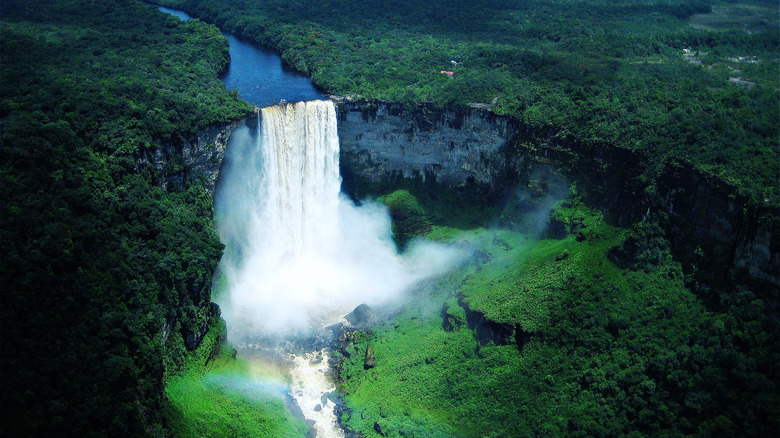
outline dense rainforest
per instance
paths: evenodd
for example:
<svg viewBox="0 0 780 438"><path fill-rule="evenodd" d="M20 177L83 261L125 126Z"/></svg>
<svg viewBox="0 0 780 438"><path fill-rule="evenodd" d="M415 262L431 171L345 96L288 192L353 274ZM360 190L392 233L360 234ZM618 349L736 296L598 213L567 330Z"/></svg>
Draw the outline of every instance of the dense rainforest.
<svg viewBox="0 0 780 438"><path fill-rule="evenodd" d="M178 148L206 125L236 119L249 111L248 105L226 90L217 77L229 61L227 42L216 27L197 21L182 24L138 2L118 0L98 1L81 0L47 1L2 1L2 38L0 42L0 121L2 128L0 159L0 243L3 301L0 317L3 337L0 358L2 381L2 436L137 436L162 434L165 428L165 379L180 370L190 356L200 361L219 351L225 327L217 309L211 307L210 283L222 249L211 222L212 198L199 180L188 180L181 160L171 157L161 169L145 161L164 141ZM207 340L199 339L206 324L213 327Z"/></svg>
<svg viewBox="0 0 780 438"><path fill-rule="evenodd" d="M539 236L485 228L455 218L474 217L466 198L451 197L449 210L441 205L446 193L430 193L413 182L377 191L390 207L399 244L417 235L481 248L480 259L419 292L417 305L411 304L390 321L345 335L339 372L344 399L341 422L363 436L478 436L767 435L777 428L778 327L776 318L777 290L772 284L755 291L717 275L729 268L716 264L683 267L673 254L675 245L694 245L693 259L713 249L704 242L676 242L668 232L676 220L650 200L670 196L669 186L684 173L700 175L698 184L726 187L729 199L741 196L746 217L765 207L758 222L776 234L780 153L778 142L778 22L776 4L763 1L446 1L320 1L168 0L161 2L279 51L286 63L307 74L322 90L353 100L376 100L407 105L418 129L430 129L425 112L487 109L517 122L516 151L553 164L575 180L562 201L553 206L546 234ZM615 176L607 181L634 187L631 199L648 210L632 217L626 204L600 209L599 194L621 190L598 183L592 170ZM544 202L545 178L531 176L520 196L521 211ZM616 149L628 152L617 158L582 172L582 156L608 156ZM527 229L509 207L492 216L509 228Z"/></svg>
<svg viewBox="0 0 780 438"><path fill-rule="evenodd" d="M689 162L707 175L717 175L764 203L780 204L776 178L779 172L778 153L778 21L776 5L774 1L642 0L603 1L599 0L507 0L399 1L167 0L158 3L176 6L234 33L279 50L285 62L311 76L314 84L334 94L409 103L431 102L442 108L473 104L491 107L496 113L512 116L535 131L530 144L581 142L596 150L609 144L640 152L655 164L678 160ZM660 166L641 170L650 179Z"/></svg>
<svg viewBox="0 0 780 438"><path fill-rule="evenodd" d="M56 435L111 436L240 436L235 423L258 423L253 436L304 436L307 431L276 403L248 404L221 394L227 413L207 403L218 396L206 386L178 378L188 367L219 359L226 328L211 300L211 279L223 249L212 227L212 196L181 160L181 151L205 126L237 120L251 109L217 79L228 63L227 43L215 26L196 20L180 22L134 0L4 0L1 6L0 73L0 220L3 296L0 366L4 434L11 436ZM442 199L415 186L376 195L389 206L399 245L418 235L479 249L473 261L411 294L419 299L372 328L345 333L340 348L341 423L362 436L768 436L780 428L780 342L776 290L755 291L730 283L716 284L718 300L704 300L700 284L672 254L661 211L619 225L593 203L587 177L563 167L577 179L553 205L541 236L518 213L547 203L544 177L535 177L497 217L503 228L455 220L473 214L464 198L443 206ZM159 0L280 52L284 60L329 93L444 109L478 107L512 118L524 128L516 143L527 151L577 142L580 152L598 154L612 147L632 151L638 162L624 164L651 197L666 166L681 162L736 189L753 206L777 207L780 168L777 4L765 1L567 0L334 1ZM151 159L163 145L173 146L163 163ZM201 420L208 417L232 417L221 423Z"/></svg>

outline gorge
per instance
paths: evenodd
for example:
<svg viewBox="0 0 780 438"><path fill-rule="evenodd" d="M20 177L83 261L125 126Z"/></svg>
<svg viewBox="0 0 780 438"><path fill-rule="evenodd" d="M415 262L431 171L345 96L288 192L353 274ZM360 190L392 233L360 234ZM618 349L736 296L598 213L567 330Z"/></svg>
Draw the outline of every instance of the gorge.
<svg viewBox="0 0 780 438"><path fill-rule="evenodd" d="M780 426L780 325L777 318L780 284L780 231L776 181L777 156L776 17L750 29L712 29L707 15L688 25L690 14L734 12L743 6L709 1L592 0L507 2L496 0L325 2L298 0L163 0L183 22L137 0L8 0L2 4L0 83L0 244L4 290L0 401L5 434L17 436L86 436L463 437L490 436L768 436ZM748 82L728 81L729 68L739 68Z"/></svg>
<svg viewBox="0 0 780 438"><path fill-rule="evenodd" d="M760 217L777 215L763 206L752 207L764 213L746 213L749 200L736 194L736 190L722 185L715 190L692 190L706 178L695 171L672 167L661 169L661 192L647 197L647 189L636 178L643 164L640 157L619 149L593 150L583 144L560 144L540 138L516 121L479 108L444 111L420 105L413 107L336 97L335 116L326 118L328 124L338 122L338 127L327 128L339 136L338 166L345 180L339 185L355 199L404 187L421 197L434 192L446 197L480 199L487 204L512 203L516 187L538 187L536 197L547 194L549 176L578 183L581 194L610 214L615 223L629 225L651 214L672 216L660 224L671 238L674 257L683 262L683 269L699 282L702 291L716 290L702 297L716 307L728 285L750 287L771 297L778 283L772 272L778 272L777 227L770 222L761 222ZM533 333L521 324L492 321L489 309L471 306L462 294L455 303L446 302L442 309L447 331L463 325L474 331L476 338L500 345L515 343L520 347L528 343ZM328 400L323 394L332 391L322 382L310 391L292 390L299 395L298 404L305 409L306 418L320 417L317 429L329 435L319 426L336 422L321 416L332 408L316 401ZM287 304L287 311L274 310L275 322L263 317L267 334L297 324L283 319L292 313L305 315L309 300L284 292L283 297L296 297ZM282 277L271 271L254 277L262 280L260 288L311 290L311 286L296 282L282 286L271 286L301 275L282 270ZM257 340L232 316L227 317L233 331L231 339L241 345L259 345ZM233 134L237 139L255 136L251 143L258 144L269 135L250 131L263 124L248 118ZM318 194L315 198L334 204L338 174L320 181L316 187L329 188L330 195ZM292 374L321 365L312 352L294 358L298 365ZM241 248L244 237L226 238L222 241L228 243L226 259L245 252ZM535 212L537 201L519 203L514 215L521 217ZM255 318L271 309L282 309L276 303L255 301ZM259 223L281 223L305 230L298 216L280 221L265 219ZM249 183L249 179L234 176L233 183L221 177L224 188ZM245 153L232 162L255 166ZM220 301L228 316L236 300ZM318 269L309 268L301 270L316 281ZM342 283L340 293L319 297L330 303L345 289ZM243 211L235 217L258 217L257 213ZM302 199L300 193L287 193L284 199ZM275 198L267 190L256 202ZM357 300L342 308L342 314L361 302ZM222 171L231 171L231 160L228 156ZM313 222L324 225L334 221L322 218ZM311 205L303 209L313 213L321 208ZM343 236L320 248L333 247ZM302 132L314 132L321 128L298 129ZM324 349L319 356L329 357L330 352ZM303 175L291 179L307 182ZM701 217L700 211L707 211L708 218ZM458 316L460 306L467 316ZM675 181L674 174L685 176ZM306 253L318 252L308 247ZM740 267L750 265L750 272ZM290 235L274 231L277 236Z"/></svg>
<svg viewBox="0 0 780 438"><path fill-rule="evenodd" d="M636 180L642 175L643 159L638 155L615 148L593 148L574 142L563 144L543 138L516 121L481 108L442 110L422 105L415 107L334 96L337 105L341 171L345 191L358 199L379 188L399 187L402 180L433 178L431 188L469 188L499 199L518 184L525 185L540 166L549 165L565 179L589 182L580 186L593 197L593 202L611 212L619 223L628 224L654 210L672 216L663 226L673 236L672 247L688 272L695 272L707 289L719 284L733 284L771 292L780 288L780 229L773 217L780 215L780 209L764 203L755 203L734 187L715 180L684 164L673 164L660 169L658 191L651 196L646 195L648 183ZM246 84L238 92L255 105L274 103L278 100L311 100L321 96L310 84L304 87L302 78L291 72L283 74L279 56L228 35L234 50L234 73L224 79L227 86ZM214 182L222 159L220 155L208 157L212 163L208 170L198 171L198 164L188 160L196 175L205 175ZM220 132L223 146L236 124L206 132ZM190 18L181 11L176 11L180 18ZM211 143L210 136L197 144ZM257 65L268 65L256 71ZM160 8L169 13L175 10Z"/></svg>

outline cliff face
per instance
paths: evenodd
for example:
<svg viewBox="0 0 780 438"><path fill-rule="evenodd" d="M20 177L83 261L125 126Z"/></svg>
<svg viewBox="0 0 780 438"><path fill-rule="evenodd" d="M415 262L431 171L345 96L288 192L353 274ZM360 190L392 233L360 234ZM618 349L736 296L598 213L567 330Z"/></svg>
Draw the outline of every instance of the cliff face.
<svg viewBox="0 0 780 438"><path fill-rule="evenodd" d="M659 211L666 217L664 224L674 255L705 289L725 290L742 286L763 292L776 306L780 287L780 213L777 208L753 204L733 187L703 175L687 165L669 165L661 171L652 196L637 177L643 164L641 158L628 151L612 148L550 143L530 149L527 128L482 109L442 112L423 106L411 109L395 104L360 102L337 102L342 175L353 184L390 184L405 179L420 179L433 187L459 187L474 185L488 191L501 191L523 181L540 165L551 165L571 180L576 180L590 192L589 198L610 212L619 223L629 224L651 211ZM182 145L162 144L155 152L139 159L139 166L151 164L162 174L161 184L177 183L203 176L208 190L213 193L228 139L239 121L222 125L212 125L201 131L195 139Z"/></svg>
<svg viewBox="0 0 780 438"><path fill-rule="evenodd" d="M425 106L409 109L400 105L359 101L338 103L342 169L346 184L391 184L405 178L432 179L440 186L453 187L475 184L489 190L501 190L525 181L539 164L549 164L585 190L593 203L607 210L618 223L627 225L652 212L661 214L674 255L707 291L711 288L728 292L731 288L743 286L759 291L775 305L780 284L780 230L778 209L753 204L733 187L704 175L687 165L668 165L658 170L656 178L644 178L640 175L651 167L634 153L605 145L592 146L564 143L557 140L538 142L538 134L512 121L481 109L442 112Z"/></svg>
<svg viewBox="0 0 780 438"><path fill-rule="evenodd" d="M736 189L717 180L703 176L688 165L677 165L668 167L659 179L659 194L662 198L662 208L668 215L667 233L676 257L686 266L696 269L697 280L706 287L732 283L737 286L745 286L757 291L766 291L771 299L770 305L776 306L780 282L780 210L764 205L757 205L738 193Z"/></svg>
<svg viewBox="0 0 780 438"><path fill-rule="evenodd" d="M213 194L228 140L234 129L240 124L241 119L224 124L210 125L198 132L195 138L182 144L174 144L170 142L163 142L154 150L143 155L137 162L139 169L151 164L161 175L160 183L164 186L170 183L179 185L202 176L205 180L205 186L208 191Z"/></svg>
<svg viewBox="0 0 780 438"><path fill-rule="evenodd" d="M159 143L156 149L143 153L136 161L136 168L140 170L151 166L156 172L158 183L166 189L173 185L180 185L203 176L205 188L213 195L220 168L225 155L227 143L232 133L243 120L237 120L229 123L208 126L200 131L192 140L179 144L164 141ZM210 286L185 291L192 301L192 306L181 314L167 321L162 327L163 339L167 339L174 327L178 327L187 349L194 350L200 345L212 325L221 318L218 306L211 302Z"/></svg>
<svg viewBox="0 0 780 438"><path fill-rule="evenodd" d="M485 111L476 110L439 112L423 106L410 110L400 105L368 102L342 102L338 104L339 122L339 134L342 168L354 174L358 180L373 183L380 183L400 178L435 178L436 182L452 187L465 185L469 182L484 186L492 187L505 178L508 170L508 141L514 129L508 120Z"/></svg>

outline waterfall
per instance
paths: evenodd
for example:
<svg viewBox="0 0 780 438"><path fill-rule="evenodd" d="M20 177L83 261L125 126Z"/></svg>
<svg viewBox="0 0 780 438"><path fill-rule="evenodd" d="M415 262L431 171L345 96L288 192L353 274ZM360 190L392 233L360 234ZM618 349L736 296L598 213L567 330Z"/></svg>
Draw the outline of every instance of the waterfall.
<svg viewBox="0 0 780 438"><path fill-rule="evenodd" d="M226 248L220 267L228 295L217 299L231 326L266 334L308 333L332 322L361 303L375 304L397 295L414 280L392 243L390 221L385 207L369 202L358 208L340 194L339 155L336 110L331 101L312 101L279 105L262 109L256 124L248 123L234 132L228 145L225 162L220 172L216 202L216 220L220 237Z"/></svg>
<svg viewBox="0 0 780 438"><path fill-rule="evenodd" d="M361 304L376 305L398 297L418 280L444 272L466 256L462 251L427 242L413 242L404 255L399 255L392 240L390 218L386 207L367 201L358 207L340 194L339 149L335 106L329 100L280 105L262 109L256 121L243 124L231 135L217 185L215 204L218 232L226 248L220 264L219 294L215 297L231 330L231 341L251 343L253 338L289 339L301 334L310 335L339 320L345 314ZM327 394L335 388L329 378L328 347L315 352L290 354L292 384L290 393L307 419L315 421L314 426L320 437L344 437Z"/></svg>
<svg viewBox="0 0 780 438"><path fill-rule="evenodd" d="M218 233L226 248L220 264L221 279L217 289L224 291L215 296L229 325L245 334L279 335L310 334L337 320L360 304L376 305L398 297L416 281L445 271L465 255L461 252L428 242L410 244L404 255L399 255L392 240L390 217L385 206L367 201L358 207L340 193L339 148L335 105L330 101L310 101L263 108L255 123L247 122L231 135L220 174L215 202Z"/></svg>
<svg viewBox="0 0 780 438"><path fill-rule="evenodd" d="M263 186L264 197L258 201L265 203L264 232L263 241L274 250L279 251L277 258L298 257L307 254L323 254L338 243L338 209L340 186L339 161L339 150L336 115L333 103L329 101L313 101L279 105L262 109L262 119L260 140L263 159L260 172L266 177Z"/></svg>

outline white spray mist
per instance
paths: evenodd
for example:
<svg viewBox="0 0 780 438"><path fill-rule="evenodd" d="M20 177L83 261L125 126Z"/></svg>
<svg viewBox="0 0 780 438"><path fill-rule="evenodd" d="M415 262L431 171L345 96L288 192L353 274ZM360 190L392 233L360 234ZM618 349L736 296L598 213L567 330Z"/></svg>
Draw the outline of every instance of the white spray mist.
<svg viewBox="0 0 780 438"><path fill-rule="evenodd" d="M444 271L462 256L451 249L431 244L414 246L425 253L399 256L392 241L389 215L385 207L370 202L357 207L340 194L339 151L335 106L329 100L280 105L263 109L257 128L242 126L233 133L222 170L216 200L217 222L220 236L226 248L220 267L227 280L228 294L219 301L230 324L251 332L266 334L305 333L327 324L362 303L379 304L396 297L418 280Z"/></svg>

